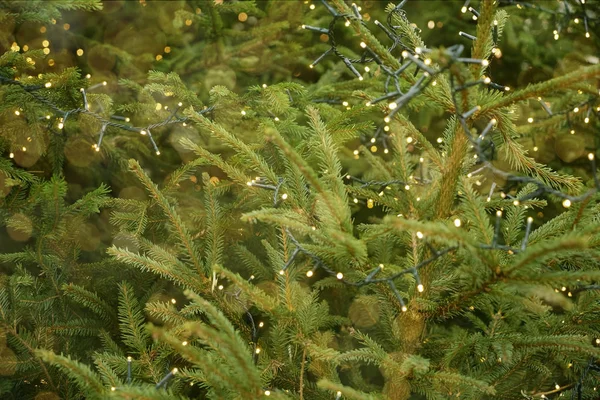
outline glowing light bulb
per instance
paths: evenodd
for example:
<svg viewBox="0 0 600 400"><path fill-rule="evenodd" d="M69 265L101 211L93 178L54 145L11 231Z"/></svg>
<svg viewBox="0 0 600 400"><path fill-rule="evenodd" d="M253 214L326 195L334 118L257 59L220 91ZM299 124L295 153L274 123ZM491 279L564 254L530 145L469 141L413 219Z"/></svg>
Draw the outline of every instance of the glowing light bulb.
<svg viewBox="0 0 600 400"><path fill-rule="evenodd" d="M457 227L460 227L461 225L461 220L458 218L457 217L454 221L454 225Z"/></svg>
<svg viewBox="0 0 600 400"><path fill-rule="evenodd" d="M306 276L310 278L311 277L312 277L314 273L312 272L314 271L310 270L308 272L307 270Z"/></svg>
<svg viewBox="0 0 600 400"><path fill-rule="evenodd" d="M516 207L517 206L520 204L519 200L514 200L513 203Z"/></svg>
<svg viewBox="0 0 600 400"><path fill-rule="evenodd" d="M569 199L565 199L562 203L563 207L568 208L570 207L572 203L571 202Z"/></svg>
<svg viewBox="0 0 600 400"><path fill-rule="evenodd" d="M591 161L594 160L595 157L593 153L589 153L588 155L588 159Z"/></svg>
<svg viewBox="0 0 600 400"><path fill-rule="evenodd" d="M244 110L242 110L241 113L242 116L245 116L246 115L246 111Z"/></svg>
<svg viewBox="0 0 600 400"><path fill-rule="evenodd" d="M397 108L397 103L393 102L392 102L388 104L388 106L390 109L394 109Z"/></svg>
<svg viewBox="0 0 600 400"><path fill-rule="evenodd" d="M285 193L281 195L281 197L284 201L285 200L288 198L288 194Z"/></svg>
<svg viewBox="0 0 600 400"><path fill-rule="evenodd" d="M14 158L14 153L11 152L9 155L9 158L12 158L10 159Z"/></svg>
<svg viewBox="0 0 600 400"><path fill-rule="evenodd" d="M339 272L336 274L336 278L339 280L342 280L344 276L343 277L343 273Z"/></svg>
<svg viewBox="0 0 600 400"><path fill-rule="evenodd" d="M147 135L147 131L143 130L141 130L140 133L142 135Z"/></svg>
<svg viewBox="0 0 600 400"><path fill-rule="evenodd" d="M531 117L530 117L526 120L528 121L526 122L533 123L534 119Z"/></svg>
<svg viewBox="0 0 600 400"><path fill-rule="evenodd" d="M423 292L424 290L424 286L421 284L420 283L417 287L418 292Z"/></svg>
<svg viewBox="0 0 600 400"><path fill-rule="evenodd" d="M423 239L424 235L422 232L418 231L417 230L416 235L419 239Z"/></svg>
<svg viewBox="0 0 600 400"><path fill-rule="evenodd" d="M489 61L485 59L484 58L481 62L482 67L483 66L487 66L489 65Z"/></svg>
<svg viewBox="0 0 600 400"><path fill-rule="evenodd" d="M267 390L264 392L265 396L270 396L271 392L268 390Z"/></svg>
<svg viewBox="0 0 600 400"><path fill-rule="evenodd" d="M361 42L360 45L361 48L366 48L367 46L365 42Z"/></svg>
<svg viewBox="0 0 600 400"><path fill-rule="evenodd" d="M260 348L256 348L255 353L255 354L259 354L261 351L261 349Z"/></svg>
<svg viewBox="0 0 600 400"><path fill-rule="evenodd" d="M408 310L406 306L404 306L406 305L402 306L401 310L403 311L401 312L406 312Z"/></svg>
<svg viewBox="0 0 600 400"><path fill-rule="evenodd" d="M537 146L534 146L533 149L534 152L537 152L539 150Z"/></svg>
<svg viewBox="0 0 600 400"><path fill-rule="evenodd" d="M44 85L46 88L50 88L52 85L52 83L50 82L46 82L48 83L44 83L46 84Z"/></svg>
<svg viewBox="0 0 600 400"><path fill-rule="evenodd" d="M284 275L285 271L283 269L279 271L280 276L281 275Z"/></svg>
<svg viewBox="0 0 600 400"><path fill-rule="evenodd" d="M258 326L261 328L264 327L264 322L261 321Z"/></svg>
<svg viewBox="0 0 600 400"><path fill-rule="evenodd" d="M187 341L183 341L182 344L183 346L187 346L188 342Z"/></svg>
<svg viewBox="0 0 600 400"><path fill-rule="evenodd" d="M500 210L499 209L496 213L497 217L502 217L502 211Z"/></svg>
<svg viewBox="0 0 600 400"><path fill-rule="evenodd" d="M64 127L64 123L62 122L61 121L58 125L58 129L63 129Z"/></svg>

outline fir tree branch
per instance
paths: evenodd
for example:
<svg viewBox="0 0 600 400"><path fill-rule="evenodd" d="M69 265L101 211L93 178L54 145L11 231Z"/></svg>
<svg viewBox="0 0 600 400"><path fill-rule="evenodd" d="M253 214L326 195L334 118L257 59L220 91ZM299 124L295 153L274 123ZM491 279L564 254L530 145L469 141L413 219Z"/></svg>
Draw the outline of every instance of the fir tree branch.
<svg viewBox="0 0 600 400"><path fill-rule="evenodd" d="M481 109L477 114L481 117L495 117L494 112L509 105L531 98L536 98L560 90L568 89L573 85L579 84L583 81L600 77L600 64L586 67L583 67L559 77L551 79L547 81L529 85L528 87L503 97L499 100L488 104L483 104Z"/></svg>
<svg viewBox="0 0 600 400"><path fill-rule="evenodd" d="M177 213L159 189L143 171L138 162L134 160L130 160L129 165L130 169L144 185L150 193L152 197L162 209L165 214L169 219L170 225L184 249L188 258L192 263L196 271L201 278L206 277L207 267L202 264L198 252L191 236Z"/></svg>

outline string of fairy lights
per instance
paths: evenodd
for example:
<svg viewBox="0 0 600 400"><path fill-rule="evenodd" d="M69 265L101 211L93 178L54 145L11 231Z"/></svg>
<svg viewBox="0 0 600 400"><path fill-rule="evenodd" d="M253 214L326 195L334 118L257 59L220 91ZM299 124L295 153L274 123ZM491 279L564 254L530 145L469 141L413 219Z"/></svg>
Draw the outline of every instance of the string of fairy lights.
<svg viewBox="0 0 600 400"><path fill-rule="evenodd" d="M387 25L375 20L374 25L383 31L392 43L386 48L389 53L401 48L400 67L394 68L386 64L379 55L364 42L359 43L362 50L361 58L352 58L345 55L337 44L334 32L337 23L342 22L347 26L354 21L366 26L359 6L352 4L350 14L340 13L325 0L320 1L333 18L327 28L303 25L303 29L328 35L330 48L315 59L308 67L313 68L327 57L333 55L339 58L352 74L360 80L365 79L355 65L375 63L385 77L384 94L367 102L368 107L387 100L387 114L370 142L381 142L388 154L389 124L399 111L431 85L435 86L437 75L448 73L456 118L473 147L474 155L480 167L476 172L485 169L513 184L534 184L537 190L519 199L502 192L502 197L510 199L515 206L539 196L550 195L563 199L562 204L566 209L576 202L586 200L600 190L594 153L588 153L594 179L594 188L580 195L573 195L559 191L535 178L504 172L492 164L494 145L489 134L496 128L497 121L492 118L478 135L472 135L467 123L478 115L480 106L461 111L456 96L462 91L481 85L500 91L509 91L508 87L494 82L488 77L458 85L450 67L436 68L427 56L431 50L424 48L413 49L404 43L402 35L392 23L392 16L407 19L403 7L408 0L401 1L388 15ZM63 130L70 118L78 114L85 114L97 120L101 126L94 149L99 152L108 127L140 134L147 137L156 154L160 152L152 134L153 130L173 124L190 122L188 118L178 114L183 104L179 103L167 117L161 121L142 127L131 125L129 118L116 115L104 116L99 112L90 110L87 94L98 87L107 86L107 81L80 89L83 106L67 110L58 106L42 93L52 88L52 81L42 85L28 85L19 80L0 75L0 83L17 86L36 100L45 105L55 114L58 129ZM436 250L420 231L414 234L429 248L432 256L411 267L383 276L387 271L382 263L365 273L366 277L357 281L347 279L342 272L331 267L321 258L308 250L287 228L287 234L296 249L279 272L282 276L301 254L313 260L313 268L306 272L307 277L312 277L319 269L346 285L358 287L374 284L386 284L396 298L403 312L409 310L394 281L404 275L412 275L418 292L425 291L419 277L419 270L460 247L454 246ZM586 12L585 0L578 0L579 10L572 9L568 2L563 2L564 10L551 10L537 4L510 0L499 0L501 5L529 8L555 15L557 28L553 33L557 41L561 32L571 21L584 27L585 37L590 38L590 26L597 21ZM538 99L549 118L565 114L571 134L575 133L571 126L571 114L585 113L584 123L588 124L592 116L598 117L600 106L596 107L597 96L591 96L587 100L565 110L553 111L545 101ZM502 210L497 210L492 243L479 245L481 249L500 250L514 254L525 251L533 222L532 217L527 218L524 238L519 248L499 244ZM286 180L280 178L274 183L267 182L263 177L247 182L249 186L273 191L273 204L276 208L289 196L280 192ZM407 191L412 183L401 180L381 181L368 181L348 175L346 179L362 188L377 187L381 190L395 184ZM464 46L456 45L445 49L445 55L455 64L470 64L489 65L489 60L461 57ZM256 324L251 314L247 313L252 326L253 357L256 363L260 351L257 342L259 336L257 327L264 327L263 323ZM581 398L583 382L589 370L598 370L592 359L573 392ZM156 384L156 388L164 387L179 371L174 367ZM402 90L403 77L414 67L415 82L406 89ZM463 13L470 12L476 21L480 14L467 0L461 9ZM131 384L132 374L131 368L132 358L127 357L127 384ZM348 103L333 99L318 99L313 102L325 102L347 106ZM418 184L428 184L428 180L423 175L413 180ZM473 40L478 38L466 32L459 32L460 36ZM572 291L598 289L598 285L589 285ZM213 111L213 106L197 112L201 115ZM455 228L460 228L462 221L458 218L453 221ZM494 43L498 36L497 27L493 26ZM489 202L496 186L495 182L488 197ZM22 110L15 110L15 116L22 116ZM336 399L341 399L341 392L336 392ZM272 393L267 389L263 393L268 396ZM534 119L529 117L528 122L533 123ZM487 155L491 148L492 156ZM49 121L53 116L47 115Z"/></svg>
<svg viewBox="0 0 600 400"><path fill-rule="evenodd" d="M50 81L42 85L28 85L19 80L10 78L0 75L0 84L13 85L17 86L36 100L48 107L55 115L54 117L57 121L56 128L59 130L64 130L70 117L80 114L90 116L95 119L100 123L101 127L99 131L97 143L92 146L99 153L107 128L110 127L137 133L148 138L156 155L160 155L161 153L152 134L153 130L169 125L180 123L185 126L191 119L177 114L183 106L182 102L178 103L167 117L161 121L141 127L134 126L129 124L130 118L117 115L111 115L107 117L98 112L91 110L87 95L90 91L103 86L108 86L106 81L98 83L87 88L80 88L83 106L67 110L61 108L48 98L39 92L45 89L51 89L53 85ZM197 112L198 115L207 114L214 110L214 106L211 106ZM18 109L14 112L17 117L20 116L26 117L21 110ZM44 118L51 121L52 116L48 114ZM10 158L14 158L14 153L10 152ZM168 111L168 105L163 108ZM92 78L88 73L87 78ZM24 147L21 151L27 151Z"/></svg>
<svg viewBox="0 0 600 400"><path fill-rule="evenodd" d="M364 79L353 64L376 62L386 77L385 94L368 102L366 106L393 99L388 105L389 112L383 121L388 124L398 111L428 86L435 83L435 76L449 70L451 94L456 118L460 123L475 152L474 156L482 166L475 173L486 169L514 184L533 184L537 189L531 193L518 198L502 193L502 198L513 199L513 205L518 206L524 201L545 195L552 195L563 199L562 206L568 208L575 202L583 201L600 191L594 152L588 154L594 180L594 188L580 195L573 195L557 190L538 179L512 174L495 167L486 151L491 148L493 157L494 143L488 135L497 125L497 121L492 118L478 136L473 136L466 121L475 117L482 107L478 106L461 112L455 95L474 86L485 85L504 92L510 88L492 82L488 77L472 82L456 85L454 73L448 67L435 70L429 58L420 59L430 50L417 48L412 52L389 22L387 27L375 20L375 25L383 30L393 43L388 48L389 53L396 47L402 47L401 68L394 70L384 64L379 56L362 41L360 45L365 51L360 59L350 59L338 50L333 30L337 20L344 19L348 27L351 20L356 20L365 25L358 6L352 4L352 14L341 14L324 0L320 0L333 18L328 28L301 25L305 29L328 35L331 47L308 66L312 68L331 54L335 54L360 81ZM414 277L417 291L422 292L424 288L419 278L418 270L459 247L453 246L439 251L425 241L433 256L414 266L384 277L377 277L384 269L383 263L368 272L364 279L357 281L346 280L343 273L330 267L319 257L305 248L287 228L287 234L295 248L279 273L283 275L300 253L313 260L313 267L305 274L310 278L320 269L347 285L359 287L379 283L387 284L397 299L403 312L407 311L407 307L393 280L408 273ZM525 250L532 227L533 218L527 218L524 238L519 249L499 244L502 210L497 210L494 234L491 244L480 244L481 248L493 250L498 249L514 254ZM554 113L542 99L538 99L549 117L565 114L571 135L575 133L571 126L569 115L587 108L584 123L589 123L591 115L596 115L600 108L593 110L597 95L571 108ZM447 49L445 53L455 63L475 63L486 67L490 61L460 57L464 46L456 45ZM348 175L348 180L360 183L361 187L378 186L382 190L390 185L399 185L409 190L409 183L399 180L383 182L362 180ZM400 76L412 65L416 66L415 76L422 70L422 75L404 93L400 88ZM584 0L580 0L583 16L575 17L575 24L580 17L584 22L586 38L590 37ZM583 382L588 371L595 368L592 360L576 387L580 399ZM402 18L406 18L402 8L407 1L404 0L390 12L389 16L395 13ZM470 6L467 0L462 8L462 12L470 11L475 21L479 16L479 12ZM249 185L274 190L276 186L252 181ZM552 393L559 393L574 385L557 385ZM380 126L371 141L375 144L382 132L388 131ZM501 3L526 7L530 4L508 0ZM498 36L496 21L493 28L494 45L496 49ZM459 32L460 36L473 40L478 38L465 32ZM494 182L487 200L490 201L496 184ZM453 222L457 228L462 224L459 218ZM566 18L573 18L566 5ZM420 231L415 234L420 240L425 237ZM580 290L595 289L597 285L591 285ZM554 33L557 40L560 26ZM386 154L389 150L383 141ZM390 82L395 90L389 90ZM532 123L534 118L529 118L527 122ZM275 198L274 207L278 204Z"/></svg>

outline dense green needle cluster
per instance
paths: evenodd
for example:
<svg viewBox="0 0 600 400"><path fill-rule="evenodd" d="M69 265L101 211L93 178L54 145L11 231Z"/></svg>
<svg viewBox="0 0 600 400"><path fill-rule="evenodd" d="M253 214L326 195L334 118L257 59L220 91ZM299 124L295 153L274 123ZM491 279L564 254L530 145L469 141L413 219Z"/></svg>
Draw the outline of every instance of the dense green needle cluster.
<svg viewBox="0 0 600 400"><path fill-rule="evenodd" d="M208 0L140 1L45 1L0 2L0 399L63 399L449 399L596 398L600 367L600 209L596 163L600 122L599 5L581 0L561 1L546 5L505 0L454 2L402 1L396 5L367 0L353 4L340 0L313 2Z"/></svg>

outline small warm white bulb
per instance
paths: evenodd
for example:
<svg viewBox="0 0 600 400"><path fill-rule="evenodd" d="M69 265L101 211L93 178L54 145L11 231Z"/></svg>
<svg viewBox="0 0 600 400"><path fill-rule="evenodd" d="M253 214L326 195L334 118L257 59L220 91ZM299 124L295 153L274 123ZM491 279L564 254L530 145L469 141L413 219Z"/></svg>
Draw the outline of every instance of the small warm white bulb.
<svg viewBox="0 0 600 400"><path fill-rule="evenodd" d="M285 200L288 198L288 194L285 193L281 195L281 197L284 201Z"/></svg>
<svg viewBox="0 0 600 400"><path fill-rule="evenodd" d="M569 199L565 199L562 203L563 207L568 208L571 206L571 201Z"/></svg>
<svg viewBox="0 0 600 400"><path fill-rule="evenodd" d="M366 48L367 46L365 42L361 42L360 45L361 48Z"/></svg>
<svg viewBox="0 0 600 400"><path fill-rule="evenodd" d="M312 277L314 273L312 272L314 271L310 270L308 272L307 270L306 276L310 278L311 277Z"/></svg>
<svg viewBox="0 0 600 400"><path fill-rule="evenodd" d="M496 213L497 217L501 217L502 215L502 211L500 210L499 209Z"/></svg>
<svg viewBox="0 0 600 400"><path fill-rule="evenodd" d="M336 278L340 280L342 280L344 276L343 277L343 273L339 272L336 274Z"/></svg>
<svg viewBox="0 0 600 400"><path fill-rule="evenodd" d="M594 160L595 157L593 153L589 153L588 155L588 159L591 161Z"/></svg>
<svg viewBox="0 0 600 400"><path fill-rule="evenodd" d="M148 133L144 130L141 130L140 133L141 135L145 135Z"/></svg>
<svg viewBox="0 0 600 400"><path fill-rule="evenodd" d="M61 121L58 125L58 129L63 129L64 127L64 123L62 122Z"/></svg>
<svg viewBox="0 0 600 400"><path fill-rule="evenodd" d="M280 275L284 275L285 272L282 268L279 272Z"/></svg>
<svg viewBox="0 0 600 400"><path fill-rule="evenodd" d="M261 351L261 349L260 348L256 348L255 353L255 354L259 354Z"/></svg>
<svg viewBox="0 0 600 400"><path fill-rule="evenodd" d="M454 225L457 227L460 227L461 225L461 220L458 218L457 217L454 221Z"/></svg>
<svg viewBox="0 0 600 400"><path fill-rule="evenodd" d="M421 284L420 283L417 287L418 292L423 292L424 290L424 286Z"/></svg>
<svg viewBox="0 0 600 400"><path fill-rule="evenodd" d="M402 306L401 310L403 311L401 312L406 312L408 310L406 306L404 306L406 305Z"/></svg>
<svg viewBox="0 0 600 400"><path fill-rule="evenodd" d="M485 59L484 58L481 62L482 67L483 66L487 66L489 65L489 61Z"/></svg>
<svg viewBox="0 0 600 400"><path fill-rule="evenodd" d="M51 82L47 82L46 84L45 82L45 87L48 88L49 88L53 85L52 84Z"/></svg>
<svg viewBox="0 0 600 400"><path fill-rule="evenodd" d="M265 396L270 396L271 392L268 390L267 390L264 392Z"/></svg>
<svg viewBox="0 0 600 400"><path fill-rule="evenodd" d="M423 239L424 235L422 232L418 231L417 230L416 235L419 239Z"/></svg>

